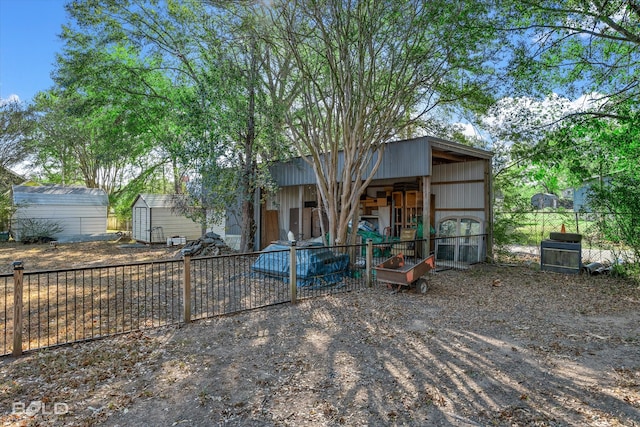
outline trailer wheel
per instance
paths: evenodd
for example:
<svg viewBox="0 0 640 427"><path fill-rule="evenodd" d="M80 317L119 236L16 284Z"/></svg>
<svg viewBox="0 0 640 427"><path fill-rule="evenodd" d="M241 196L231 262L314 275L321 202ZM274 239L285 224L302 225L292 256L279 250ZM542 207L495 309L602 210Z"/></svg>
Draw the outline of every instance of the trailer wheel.
<svg viewBox="0 0 640 427"><path fill-rule="evenodd" d="M416 286L417 290L422 294L426 294L428 290L428 282L426 279L422 278L421 278L417 281Z"/></svg>

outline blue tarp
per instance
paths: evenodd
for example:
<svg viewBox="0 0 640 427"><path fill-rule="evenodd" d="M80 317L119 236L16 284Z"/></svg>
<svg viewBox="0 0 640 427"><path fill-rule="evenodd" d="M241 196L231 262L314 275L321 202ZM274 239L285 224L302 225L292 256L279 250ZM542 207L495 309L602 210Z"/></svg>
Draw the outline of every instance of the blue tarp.
<svg viewBox="0 0 640 427"><path fill-rule="evenodd" d="M297 287L316 285L324 285L337 283L349 275L349 254L335 254L330 249L320 244L296 248L296 265ZM290 258L290 246L284 244L274 243L264 249L261 254L251 267L253 273L263 274L267 276L281 278L284 282L289 282Z"/></svg>

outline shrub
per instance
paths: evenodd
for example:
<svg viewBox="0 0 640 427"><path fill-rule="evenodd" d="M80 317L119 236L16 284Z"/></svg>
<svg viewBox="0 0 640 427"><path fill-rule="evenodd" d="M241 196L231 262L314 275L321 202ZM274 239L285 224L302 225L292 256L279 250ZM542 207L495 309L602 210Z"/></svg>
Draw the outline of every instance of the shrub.
<svg viewBox="0 0 640 427"><path fill-rule="evenodd" d="M39 219L25 218L17 221L16 226L20 234L20 241L26 244L29 243L46 243L55 240L55 235L65 230L58 222L46 219Z"/></svg>

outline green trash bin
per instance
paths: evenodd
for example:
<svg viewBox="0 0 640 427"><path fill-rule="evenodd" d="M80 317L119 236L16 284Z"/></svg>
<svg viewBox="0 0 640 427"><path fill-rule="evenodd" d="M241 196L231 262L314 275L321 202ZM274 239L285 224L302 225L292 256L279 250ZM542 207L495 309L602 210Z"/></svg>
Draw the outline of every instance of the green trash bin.
<svg viewBox="0 0 640 427"><path fill-rule="evenodd" d="M4 232L0 232L0 242L7 242L9 239L9 235L10 235L8 231Z"/></svg>

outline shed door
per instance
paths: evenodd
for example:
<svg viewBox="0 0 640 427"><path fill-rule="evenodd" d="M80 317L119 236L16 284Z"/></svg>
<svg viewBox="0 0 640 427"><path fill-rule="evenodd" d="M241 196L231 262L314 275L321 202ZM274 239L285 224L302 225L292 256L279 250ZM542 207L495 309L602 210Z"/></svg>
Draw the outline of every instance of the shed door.
<svg viewBox="0 0 640 427"><path fill-rule="evenodd" d="M484 239L481 235L482 229L481 223L477 220L473 218L449 218L440 222L436 242L436 260L469 263L475 263L480 261L482 256Z"/></svg>
<svg viewBox="0 0 640 427"><path fill-rule="evenodd" d="M145 207L134 207L133 216L133 236L134 240L138 240L144 242L151 243L151 233L148 218L148 209Z"/></svg>

